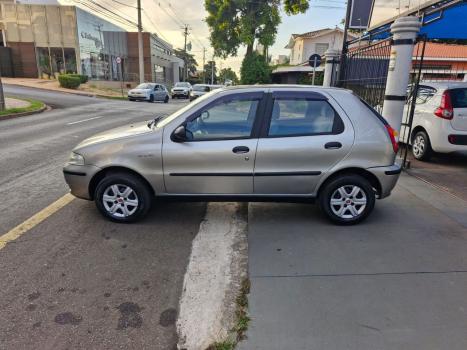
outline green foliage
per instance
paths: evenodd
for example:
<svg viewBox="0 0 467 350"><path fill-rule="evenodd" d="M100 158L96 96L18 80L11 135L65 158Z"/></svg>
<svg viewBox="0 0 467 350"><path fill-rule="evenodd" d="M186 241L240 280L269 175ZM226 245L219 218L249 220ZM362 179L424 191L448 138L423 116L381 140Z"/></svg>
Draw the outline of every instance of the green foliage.
<svg viewBox="0 0 467 350"><path fill-rule="evenodd" d="M242 63L241 70L241 84L263 84L271 82L271 69L265 60L264 56L260 55L255 52L246 55Z"/></svg>
<svg viewBox="0 0 467 350"><path fill-rule="evenodd" d="M71 89L77 89L81 83L81 81L80 77L65 74L61 74L58 78L61 87Z"/></svg>
<svg viewBox="0 0 467 350"><path fill-rule="evenodd" d="M69 76L74 77L78 77L80 79L80 83L83 84L88 82L88 77L87 75L73 74L66 74Z"/></svg>
<svg viewBox="0 0 467 350"><path fill-rule="evenodd" d="M198 64L196 60L193 55L181 49L175 49L174 52L175 56L179 57L180 58L185 61L188 69L188 73L195 74L197 70Z"/></svg>
<svg viewBox="0 0 467 350"><path fill-rule="evenodd" d="M312 73L308 74L309 73L302 73L299 78L298 80L298 84L308 85L312 85ZM315 85L323 85L324 75L324 73L322 72L316 72L315 79Z"/></svg>
<svg viewBox="0 0 467 350"><path fill-rule="evenodd" d="M239 80L235 72L230 68L223 68L219 73L219 79L221 83L223 83L227 80L231 80L233 83L234 84L238 84Z"/></svg>
<svg viewBox="0 0 467 350"><path fill-rule="evenodd" d="M225 57L230 55L235 56L240 45L247 45L247 55L252 53L255 40L266 47L270 47L274 43L277 32L277 28L281 21L280 14L280 9L282 5L286 13L290 15L305 12L309 6L308 0L264 0L260 1L242 0L205 0L205 8L208 13L206 21L210 29L210 40L216 56Z"/></svg>

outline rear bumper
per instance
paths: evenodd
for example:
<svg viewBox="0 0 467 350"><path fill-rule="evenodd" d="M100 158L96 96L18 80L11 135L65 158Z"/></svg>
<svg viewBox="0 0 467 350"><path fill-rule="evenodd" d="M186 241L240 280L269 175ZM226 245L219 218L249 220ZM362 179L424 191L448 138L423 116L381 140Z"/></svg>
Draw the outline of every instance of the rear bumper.
<svg viewBox="0 0 467 350"><path fill-rule="evenodd" d="M372 174L376 176L381 186L381 190L379 198L380 199L387 197L390 195L398 180L402 170L401 166L398 164L392 164L394 165L383 167L378 167L368 168L367 170L371 172Z"/></svg>
<svg viewBox="0 0 467 350"><path fill-rule="evenodd" d="M77 197L88 200L92 200L92 196L89 192L89 186L91 181L95 174L101 170L100 168L92 165L77 166L77 165L67 165L63 169L64 177L66 182L70 188L72 194Z"/></svg>

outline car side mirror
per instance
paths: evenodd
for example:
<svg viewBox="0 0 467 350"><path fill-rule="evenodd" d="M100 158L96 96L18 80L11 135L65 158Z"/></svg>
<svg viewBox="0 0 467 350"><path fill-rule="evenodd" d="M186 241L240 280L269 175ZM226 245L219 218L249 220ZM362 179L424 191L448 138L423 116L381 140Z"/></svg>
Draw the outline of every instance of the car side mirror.
<svg viewBox="0 0 467 350"><path fill-rule="evenodd" d="M172 140L175 142L185 142L187 139L187 135L186 130L184 125L181 125L175 129L172 135Z"/></svg>

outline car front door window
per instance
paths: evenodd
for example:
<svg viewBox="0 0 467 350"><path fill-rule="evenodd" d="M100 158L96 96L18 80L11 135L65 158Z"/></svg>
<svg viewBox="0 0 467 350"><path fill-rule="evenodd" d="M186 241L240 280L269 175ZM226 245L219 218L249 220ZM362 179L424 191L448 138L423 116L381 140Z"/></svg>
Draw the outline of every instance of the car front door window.
<svg viewBox="0 0 467 350"><path fill-rule="evenodd" d="M213 140L249 138L251 134L255 117L259 102L259 99L234 99L223 101L207 108L194 118L186 123L187 136L189 141Z"/></svg>

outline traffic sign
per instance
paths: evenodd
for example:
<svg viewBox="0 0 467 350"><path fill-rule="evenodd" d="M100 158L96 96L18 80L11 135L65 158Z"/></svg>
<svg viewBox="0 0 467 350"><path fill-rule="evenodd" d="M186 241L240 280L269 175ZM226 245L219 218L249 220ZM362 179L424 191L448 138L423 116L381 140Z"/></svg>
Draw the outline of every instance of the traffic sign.
<svg viewBox="0 0 467 350"><path fill-rule="evenodd" d="M317 54L312 54L309 58L308 62L311 67L316 67L320 66L321 62L321 56Z"/></svg>
<svg viewBox="0 0 467 350"><path fill-rule="evenodd" d="M121 63L121 57L116 57L116 63L119 64Z"/></svg>

